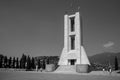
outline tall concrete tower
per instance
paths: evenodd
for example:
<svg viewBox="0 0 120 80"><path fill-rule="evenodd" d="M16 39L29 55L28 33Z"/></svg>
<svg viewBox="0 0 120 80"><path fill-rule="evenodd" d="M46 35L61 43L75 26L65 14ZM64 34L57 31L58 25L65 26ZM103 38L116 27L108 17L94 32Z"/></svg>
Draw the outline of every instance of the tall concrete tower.
<svg viewBox="0 0 120 80"><path fill-rule="evenodd" d="M80 14L81 13L77 12L76 13L71 15L65 14L64 17L64 47L62 53L60 57L60 59L58 64L59 66L58 70L62 70L64 68L66 69L67 67L79 65L83 64L88 65L90 65L90 63L87 56L84 48L82 44L82 33L81 29L82 31L81 27Z"/></svg>

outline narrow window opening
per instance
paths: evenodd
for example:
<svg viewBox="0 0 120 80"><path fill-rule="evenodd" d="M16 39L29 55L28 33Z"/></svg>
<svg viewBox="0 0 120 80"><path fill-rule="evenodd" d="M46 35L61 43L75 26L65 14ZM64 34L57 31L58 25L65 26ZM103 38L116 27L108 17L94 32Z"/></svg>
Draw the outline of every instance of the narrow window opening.
<svg viewBox="0 0 120 80"><path fill-rule="evenodd" d="M73 36L75 35L71 36L71 50L74 50L75 48L75 36Z"/></svg>
<svg viewBox="0 0 120 80"><path fill-rule="evenodd" d="M74 17L72 17L71 19L70 17L71 25L71 32L75 31L75 24Z"/></svg>

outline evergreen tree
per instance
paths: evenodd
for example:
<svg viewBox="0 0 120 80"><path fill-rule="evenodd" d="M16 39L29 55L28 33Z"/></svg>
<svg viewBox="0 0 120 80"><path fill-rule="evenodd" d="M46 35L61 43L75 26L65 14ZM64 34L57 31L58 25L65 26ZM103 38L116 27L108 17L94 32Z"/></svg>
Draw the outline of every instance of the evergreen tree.
<svg viewBox="0 0 120 80"><path fill-rule="evenodd" d="M16 63L16 68L19 68L19 58L17 56Z"/></svg>
<svg viewBox="0 0 120 80"><path fill-rule="evenodd" d="M47 59L47 64L49 64L50 63L49 56Z"/></svg>
<svg viewBox="0 0 120 80"><path fill-rule="evenodd" d="M118 70L118 60L116 56L115 57L115 70Z"/></svg>
<svg viewBox="0 0 120 80"><path fill-rule="evenodd" d="M25 69L26 67L26 55L23 54L21 58L20 64L21 66L21 68Z"/></svg>
<svg viewBox="0 0 120 80"><path fill-rule="evenodd" d="M45 59L43 59L42 66L43 69L45 69L46 65Z"/></svg>
<svg viewBox="0 0 120 80"><path fill-rule="evenodd" d="M42 59L38 59L37 62L38 68L41 68L42 67L41 60Z"/></svg>
<svg viewBox="0 0 120 80"><path fill-rule="evenodd" d="M32 56L31 67L33 69L35 69L35 60Z"/></svg>
<svg viewBox="0 0 120 80"><path fill-rule="evenodd" d="M20 70L22 67L22 57L20 60Z"/></svg>
<svg viewBox="0 0 120 80"><path fill-rule="evenodd" d="M0 55L0 68L2 68L2 65L4 56L2 55Z"/></svg>
<svg viewBox="0 0 120 80"><path fill-rule="evenodd" d="M30 70L31 68L31 60L29 56L27 58L27 70Z"/></svg>
<svg viewBox="0 0 120 80"><path fill-rule="evenodd" d="M4 58L4 68L7 68L7 62L8 60L6 55Z"/></svg>
<svg viewBox="0 0 120 80"><path fill-rule="evenodd" d="M8 64L9 68L11 68L12 60L12 58L10 56Z"/></svg>
<svg viewBox="0 0 120 80"><path fill-rule="evenodd" d="M15 68L16 66L15 62L16 63L15 57L13 57L13 62L12 67Z"/></svg>

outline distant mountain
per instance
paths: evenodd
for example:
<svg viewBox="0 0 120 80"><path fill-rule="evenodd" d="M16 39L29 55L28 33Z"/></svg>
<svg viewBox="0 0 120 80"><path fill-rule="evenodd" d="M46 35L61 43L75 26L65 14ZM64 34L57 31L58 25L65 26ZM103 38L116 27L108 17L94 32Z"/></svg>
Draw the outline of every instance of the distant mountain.
<svg viewBox="0 0 120 80"><path fill-rule="evenodd" d="M104 64L109 64L109 61L111 65L114 65L115 55L118 59L119 66L120 64L120 52L118 53L105 52L103 53L98 54L91 56L89 56L89 59L91 63L95 63Z"/></svg>

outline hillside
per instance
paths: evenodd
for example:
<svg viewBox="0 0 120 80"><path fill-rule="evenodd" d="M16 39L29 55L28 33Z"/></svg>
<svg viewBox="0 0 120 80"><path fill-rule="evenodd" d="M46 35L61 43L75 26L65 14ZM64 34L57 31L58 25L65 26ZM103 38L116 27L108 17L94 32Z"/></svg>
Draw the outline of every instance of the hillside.
<svg viewBox="0 0 120 80"><path fill-rule="evenodd" d="M114 60L116 55L117 56L119 65L120 65L120 52L118 53L105 52L103 53L98 54L91 56L89 56L89 59L91 63L95 63L104 64L109 64L109 61L111 65L114 65Z"/></svg>

